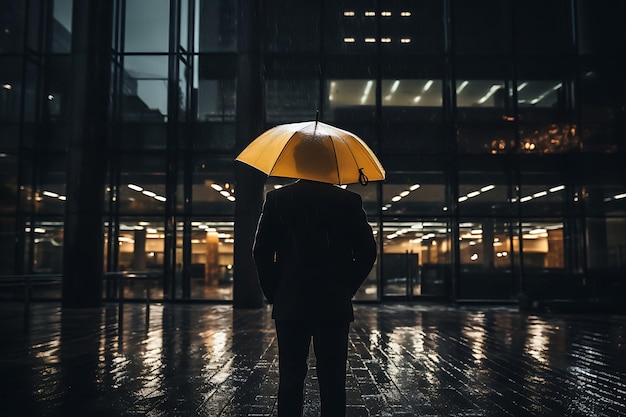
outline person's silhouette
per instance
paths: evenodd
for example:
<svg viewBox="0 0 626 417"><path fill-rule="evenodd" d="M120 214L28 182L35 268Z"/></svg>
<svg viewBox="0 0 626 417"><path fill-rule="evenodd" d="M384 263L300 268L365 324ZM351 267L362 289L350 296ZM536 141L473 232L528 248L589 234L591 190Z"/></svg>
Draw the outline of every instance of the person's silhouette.
<svg viewBox="0 0 626 417"><path fill-rule="evenodd" d="M267 192L258 225L253 250L261 287L269 303L273 304L272 315L275 321L279 352L278 416L283 417L302 416L305 380L308 369L307 361L311 339L313 343L321 402L321 416L345 416L346 404L345 385L349 326L354 319L352 299L372 268L376 258L376 244L359 195L331 184L308 180L299 180L293 184ZM293 152L296 164L309 171L315 159L309 149L301 147Z"/></svg>

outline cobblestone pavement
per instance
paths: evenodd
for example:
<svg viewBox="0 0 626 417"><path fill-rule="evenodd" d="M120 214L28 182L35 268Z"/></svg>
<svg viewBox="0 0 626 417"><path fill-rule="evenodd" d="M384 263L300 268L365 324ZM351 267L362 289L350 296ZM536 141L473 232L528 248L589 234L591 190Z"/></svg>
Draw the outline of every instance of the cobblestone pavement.
<svg viewBox="0 0 626 417"><path fill-rule="evenodd" d="M145 304L126 304L120 314L116 304L94 309L62 310L56 303L32 304L29 316L24 316L22 305L0 304L0 350L1 416L274 416L278 375L276 339L268 308L242 311L229 305L195 304L151 304L147 315ZM538 314L520 312L512 307L431 305L415 304L357 305L350 337L347 416L626 416L626 315ZM314 361L311 356L304 416L318 416L319 406Z"/></svg>

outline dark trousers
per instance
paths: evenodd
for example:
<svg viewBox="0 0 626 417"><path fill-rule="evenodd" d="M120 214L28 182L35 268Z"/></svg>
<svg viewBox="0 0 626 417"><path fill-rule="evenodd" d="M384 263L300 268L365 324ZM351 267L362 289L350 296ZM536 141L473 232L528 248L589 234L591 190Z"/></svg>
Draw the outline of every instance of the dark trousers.
<svg viewBox="0 0 626 417"><path fill-rule="evenodd" d="M322 417L345 417L346 405L346 397L345 386L349 322L324 322L314 323L295 320L275 320L279 351L279 370L278 417L297 417L302 416L305 380L308 368L307 361L310 343L312 338L316 362L316 366L320 395Z"/></svg>

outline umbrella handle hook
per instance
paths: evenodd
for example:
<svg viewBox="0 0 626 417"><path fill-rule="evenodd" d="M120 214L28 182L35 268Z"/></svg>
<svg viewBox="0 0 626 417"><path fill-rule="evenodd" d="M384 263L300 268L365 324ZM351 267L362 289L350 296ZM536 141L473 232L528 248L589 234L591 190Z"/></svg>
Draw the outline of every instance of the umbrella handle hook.
<svg viewBox="0 0 626 417"><path fill-rule="evenodd" d="M364 174L363 169L364 168L360 168L358 169L359 173L359 183L364 186L366 186L367 185L369 181L367 176Z"/></svg>

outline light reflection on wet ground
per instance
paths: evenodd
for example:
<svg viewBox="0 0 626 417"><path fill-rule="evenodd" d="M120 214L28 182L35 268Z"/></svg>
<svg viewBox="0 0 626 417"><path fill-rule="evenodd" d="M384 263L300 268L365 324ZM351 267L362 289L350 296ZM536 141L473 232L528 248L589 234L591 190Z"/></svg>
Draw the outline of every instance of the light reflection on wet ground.
<svg viewBox="0 0 626 417"><path fill-rule="evenodd" d="M126 304L119 327L117 305L107 305L99 309L63 311L55 304L33 304L29 322L24 322L21 305L0 304L0 325L4 334L0 341L1 416L274 416L277 382L277 346L269 310L234 310L228 305L153 304L146 317L145 304ZM356 319L351 332L348 380L348 416L625 416L626 410L625 315L527 314L508 307L459 307L413 304L356 305ZM313 360L307 383L306 417L320 414Z"/></svg>

